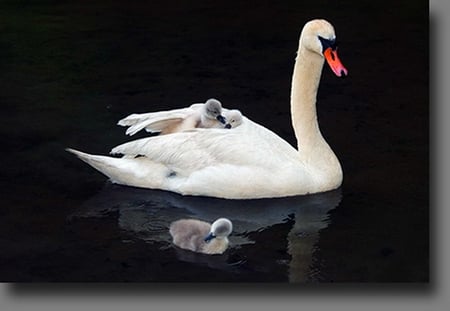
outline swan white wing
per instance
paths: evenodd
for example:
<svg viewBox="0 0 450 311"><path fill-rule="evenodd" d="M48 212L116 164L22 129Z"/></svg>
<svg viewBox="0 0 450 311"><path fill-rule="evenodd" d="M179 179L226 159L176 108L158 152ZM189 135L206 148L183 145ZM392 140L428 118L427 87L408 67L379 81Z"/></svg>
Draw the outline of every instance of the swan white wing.
<svg viewBox="0 0 450 311"><path fill-rule="evenodd" d="M126 135L132 136L140 131L144 129L148 132L165 132L170 133L174 131L182 131L186 129L190 129L192 127L196 127L196 120L189 118L200 111L199 110L203 108L204 104L200 103L196 103L186 108L177 109L166 111L137 114L132 114L123 119L119 120L118 125L130 127L126 130ZM222 112L226 113L230 110L224 108ZM186 125L181 123L186 122Z"/></svg>
<svg viewBox="0 0 450 311"><path fill-rule="evenodd" d="M126 131L126 134L131 136L144 129L148 132L160 132L167 128L175 127L188 117L184 114L172 114L170 117L166 116L157 116L149 118L130 126Z"/></svg>
<svg viewBox="0 0 450 311"><path fill-rule="evenodd" d="M140 155L145 156L154 161L175 169L184 171L186 175L210 166L228 165L271 168L278 166L282 163L292 163L292 160L298 161L298 153L293 147L269 130L255 123L244 117L242 125L234 129L199 129L168 135L143 138L120 145L112 149L111 154L122 154L129 157Z"/></svg>
<svg viewBox="0 0 450 311"><path fill-rule="evenodd" d="M165 111L145 113L139 114L132 114L123 119L119 120L117 124L121 126L127 126L129 127L126 132L126 134L131 136L143 129L145 129L149 132L157 132L161 131L165 128L171 126L176 122L180 122L182 119L186 119L193 114L199 110L204 104L194 104L190 106L190 107ZM165 120L167 120L167 125L163 125Z"/></svg>
<svg viewBox="0 0 450 311"><path fill-rule="evenodd" d="M122 126L132 126L145 121L152 118L166 116L170 116L171 113L175 113L175 111L160 111L162 112L158 112L142 113L141 114L135 113L131 114L124 118L119 120L117 124L117 125Z"/></svg>
<svg viewBox="0 0 450 311"><path fill-rule="evenodd" d="M174 115L184 115L189 114L203 107L204 104L200 103L196 103L186 108L181 108L164 111L153 112L145 113L139 113L141 114L135 113L131 114L124 118L118 121L117 125L122 126L131 126L141 122L143 122L149 119L160 118L158 119L165 118L170 118Z"/></svg>

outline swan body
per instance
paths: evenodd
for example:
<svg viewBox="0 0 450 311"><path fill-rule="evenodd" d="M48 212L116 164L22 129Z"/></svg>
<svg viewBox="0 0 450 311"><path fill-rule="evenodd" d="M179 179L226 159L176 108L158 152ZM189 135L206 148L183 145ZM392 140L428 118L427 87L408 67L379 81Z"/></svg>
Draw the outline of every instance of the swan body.
<svg viewBox="0 0 450 311"><path fill-rule="evenodd" d="M325 20L314 20L307 23L302 30L293 74L291 96L291 111L292 121L299 148L299 151L268 129L242 116L240 125L232 130L216 128L196 128L192 130L168 135L149 137L127 142L112 149L111 154L122 154L121 158L86 154L72 149L68 150L110 178L113 182L125 185L171 191L186 195L194 195L238 199L293 196L327 191L337 188L341 185L343 176L339 161L321 134L318 124L316 110L316 96L325 57L333 72L338 76L346 75L347 71L340 62L336 51L334 27Z"/></svg>
<svg viewBox="0 0 450 311"><path fill-rule="evenodd" d="M169 231L173 239L173 243L178 247L196 252L207 254L222 254L227 248L229 244L228 236L232 231L232 224L230 220L225 218L220 218L211 224L206 222L194 219L182 219L171 223Z"/></svg>
<svg viewBox="0 0 450 311"><path fill-rule="evenodd" d="M130 127L126 130L126 134L131 136L144 129L148 132L160 132L161 135L185 131L195 128L221 128L225 127L225 118L222 114L222 105L217 99L209 99L203 104L194 104L189 107L180 109L175 109L166 111L138 114L133 114L123 119L119 120L118 125Z"/></svg>

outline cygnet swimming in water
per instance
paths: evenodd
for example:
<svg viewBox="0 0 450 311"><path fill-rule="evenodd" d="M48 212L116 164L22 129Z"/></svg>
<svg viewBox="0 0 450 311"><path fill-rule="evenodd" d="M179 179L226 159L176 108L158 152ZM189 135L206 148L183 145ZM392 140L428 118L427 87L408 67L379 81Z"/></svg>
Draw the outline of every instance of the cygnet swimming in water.
<svg viewBox="0 0 450 311"><path fill-rule="evenodd" d="M189 107L180 109L175 109L166 111L138 114L132 114L123 119L119 120L118 125L130 127L126 130L126 134L131 136L144 129L148 132L159 132L161 135L191 130L195 128L225 128L226 120L222 113L222 103L216 99L212 98L207 100L204 104L194 104Z"/></svg>
<svg viewBox="0 0 450 311"><path fill-rule="evenodd" d="M227 248L229 244L228 237L232 231L232 224L230 220L225 218L219 218L211 224L206 222L194 219L181 219L170 224L170 233L173 239L173 243L180 248L206 254L222 254Z"/></svg>
<svg viewBox="0 0 450 311"><path fill-rule="evenodd" d="M234 110L229 110L225 112L224 111L224 115L226 120L225 128L229 129L234 128L242 124L243 119L242 114L239 110L233 109Z"/></svg>

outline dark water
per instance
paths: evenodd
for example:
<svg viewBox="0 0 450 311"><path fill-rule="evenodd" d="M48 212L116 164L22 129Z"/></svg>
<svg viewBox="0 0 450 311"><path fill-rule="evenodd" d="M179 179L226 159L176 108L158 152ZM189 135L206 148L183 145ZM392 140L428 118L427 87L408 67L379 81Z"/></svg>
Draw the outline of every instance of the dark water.
<svg viewBox="0 0 450 311"><path fill-rule="evenodd" d="M0 281L136 281L333 282L427 282L429 278L428 87L428 3L424 1L398 1L382 3L363 0L346 4L336 1L244 1L213 4L207 1L180 1L176 4L166 1L94 1L63 2L57 1L13 1L0 4L0 91L2 153L0 188ZM128 114L182 107L213 97L220 99L225 106L239 108L245 115L271 129L295 146L295 139L289 116L289 97L292 69L300 31L305 21L322 16L334 24L340 44L340 56L350 73L347 79L337 79L328 68L324 68L318 99L319 121L323 134L340 159L344 172L344 182L341 188L328 193L283 199L239 201L179 196L171 193L111 185L105 177L64 151L68 146L92 153L105 154L114 146L129 139L115 122ZM235 224L230 248L223 256L206 256L179 250L172 246L167 230L170 222L183 216L210 220L228 216Z"/></svg>

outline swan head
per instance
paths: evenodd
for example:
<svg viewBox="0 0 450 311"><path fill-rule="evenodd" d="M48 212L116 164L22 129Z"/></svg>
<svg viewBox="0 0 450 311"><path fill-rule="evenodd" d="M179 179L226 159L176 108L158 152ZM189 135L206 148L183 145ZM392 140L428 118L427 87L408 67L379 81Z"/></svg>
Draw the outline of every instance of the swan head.
<svg viewBox="0 0 450 311"><path fill-rule="evenodd" d="M348 72L346 68L343 65L338 57L335 31L333 26L328 21L321 19L316 19L306 23L302 31L300 39L300 46L301 46L310 51L318 54L325 58L333 72L339 77L347 76Z"/></svg>
<svg viewBox="0 0 450 311"><path fill-rule="evenodd" d="M241 125L242 121L243 121L242 117L242 113L238 110L234 109L227 112L226 116L226 120L227 122L225 126L226 129L234 128L240 125Z"/></svg>
<svg viewBox="0 0 450 311"><path fill-rule="evenodd" d="M205 237L204 242L208 242L215 238L219 239L223 239L228 237L231 234L232 230L232 224L230 220L226 218L220 218L218 219L212 223L210 233Z"/></svg>
<svg viewBox="0 0 450 311"><path fill-rule="evenodd" d="M222 112L222 107L221 102L213 98L206 100L204 107L204 116L210 119L215 119L219 121L220 123L225 124L226 122L225 117L221 114Z"/></svg>

